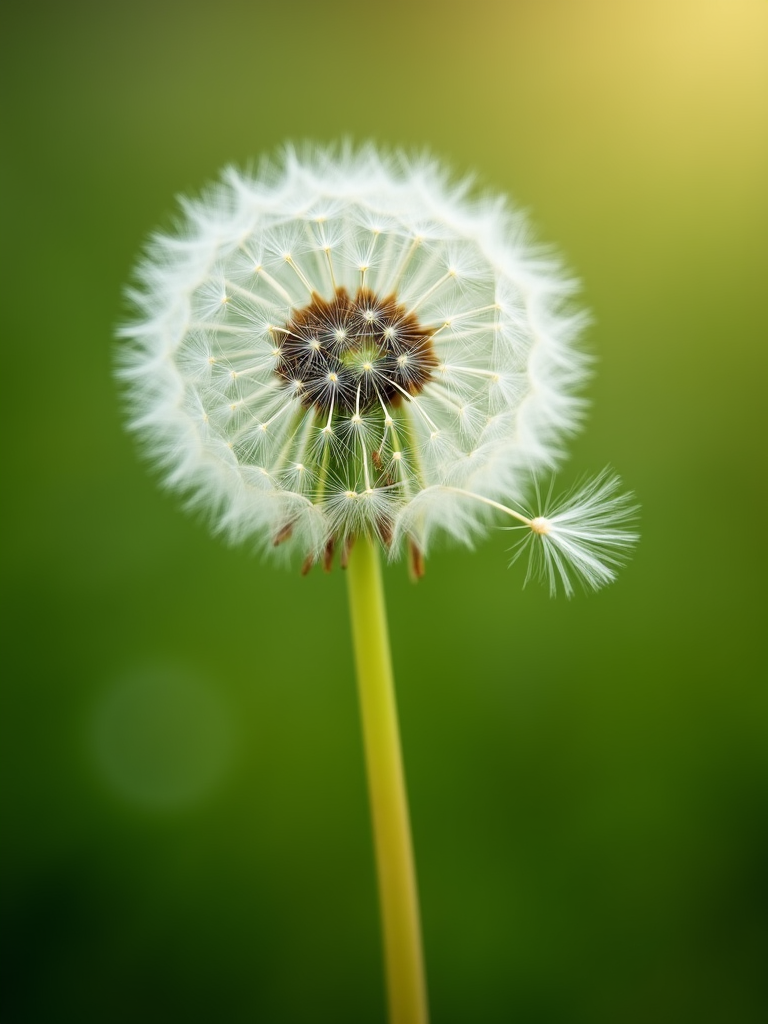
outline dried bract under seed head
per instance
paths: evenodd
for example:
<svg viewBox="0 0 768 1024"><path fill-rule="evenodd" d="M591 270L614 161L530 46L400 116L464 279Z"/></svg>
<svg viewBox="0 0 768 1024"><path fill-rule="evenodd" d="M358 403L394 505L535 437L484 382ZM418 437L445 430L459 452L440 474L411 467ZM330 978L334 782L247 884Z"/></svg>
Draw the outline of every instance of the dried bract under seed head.
<svg viewBox="0 0 768 1024"><path fill-rule="evenodd" d="M582 402L574 395L585 374L585 359L575 345L585 317L568 305L574 286L555 260L530 243L524 223L501 199L469 199L467 183L453 184L434 160L381 155L373 147L285 153L277 164L264 164L255 178L230 169L201 200L184 203L185 219L177 235L155 237L138 271L139 285L130 294L137 314L125 329L119 372L127 387L133 426L173 487L212 515L215 526L234 540L252 536L267 550L296 551L306 566L346 556L356 535L375 535L392 553L405 546L415 575L423 571L422 554L433 532L444 531L467 543L484 525L491 507L524 520L535 539L548 536L547 520L526 518L503 504L520 502L534 474L557 463L563 438L577 425Z"/></svg>

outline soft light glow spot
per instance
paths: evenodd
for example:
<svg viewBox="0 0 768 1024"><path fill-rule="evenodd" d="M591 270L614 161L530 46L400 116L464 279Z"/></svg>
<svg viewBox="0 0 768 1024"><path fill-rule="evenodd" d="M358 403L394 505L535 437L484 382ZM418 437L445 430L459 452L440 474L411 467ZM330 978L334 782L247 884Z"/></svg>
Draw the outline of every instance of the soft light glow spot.
<svg viewBox="0 0 768 1024"><path fill-rule="evenodd" d="M104 784L117 798L140 807L156 811L198 804L215 792L229 769L235 746L235 719L224 697L225 690L182 667L151 663L135 667L107 683L99 695L91 712L91 746L95 767Z"/></svg>

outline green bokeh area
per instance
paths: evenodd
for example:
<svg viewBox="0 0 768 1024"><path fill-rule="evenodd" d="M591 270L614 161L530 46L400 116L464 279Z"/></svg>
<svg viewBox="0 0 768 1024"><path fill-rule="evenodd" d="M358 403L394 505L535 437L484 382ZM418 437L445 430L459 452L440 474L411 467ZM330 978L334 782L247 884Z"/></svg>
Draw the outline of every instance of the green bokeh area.
<svg viewBox="0 0 768 1024"><path fill-rule="evenodd" d="M596 595L554 600L507 565L510 534L495 529L476 552L437 548L418 587L399 564L385 572L421 894L433 1020L439 1024L757 1024L768 1018L766 917L765 450L768 9L763 1L418 3L86 3L11 5L4 18L4 521L3 844L4 1021L15 1024L375 1024L385 1019L375 882L343 574L298 576L260 563L247 549L227 549L160 490L125 433L111 369L123 287L146 234L173 219L173 195L198 190L228 162L243 164L287 140L352 138L429 149L530 209L540 237L556 242L580 277L595 320L587 341L597 358L590 418L561 477L564 485L611 462L642 501L642 544L615 586Z"/></svg>

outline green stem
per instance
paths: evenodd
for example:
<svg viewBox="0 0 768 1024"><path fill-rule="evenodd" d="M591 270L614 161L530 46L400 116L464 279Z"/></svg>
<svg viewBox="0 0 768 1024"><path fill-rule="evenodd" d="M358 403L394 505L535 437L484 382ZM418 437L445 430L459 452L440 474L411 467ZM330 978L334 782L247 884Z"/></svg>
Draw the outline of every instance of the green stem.
<svg viewBox="0 0 768 1024"><path fill-rule="evenodd" d="M427 1024L428 1014L417 891L384 600L381 571L376 543L368 537L358 537L351 553L347 572L353 638L360 700L380 898L390 1024Z"/></svg>

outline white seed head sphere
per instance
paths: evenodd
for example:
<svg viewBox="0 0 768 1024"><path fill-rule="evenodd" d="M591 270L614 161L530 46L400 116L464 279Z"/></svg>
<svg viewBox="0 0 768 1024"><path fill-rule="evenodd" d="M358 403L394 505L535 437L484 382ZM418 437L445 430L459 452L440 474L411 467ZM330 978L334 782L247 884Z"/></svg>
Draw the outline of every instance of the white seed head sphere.
<svg viewBox="0 0 768 1024"><path fill-rule="evenodd" d="M467 543L485 525L494 501L519 502L535 474L556 464L563 439L577 424L582 401L574 394L584 377L585 359L576 344L585 317L569 305L575 287L554 257L532 243L523 219L501 199L473 198L467 182L455 183L434 160L345 147L332 150L285 150L278 162L263 164L255 177L227 169L221 181L195 202L183 201L184 219L176 235L155 236L138 271L138 285L130 294L136 315L124 329L119 371L127 390L132 424L171 487L210 515L216 528L234 540L251 537L270 550L296 550L307 566L343 550L361 533L377 537L393 553L406 544L422 552L433 534L442 530Z"/></svg>

